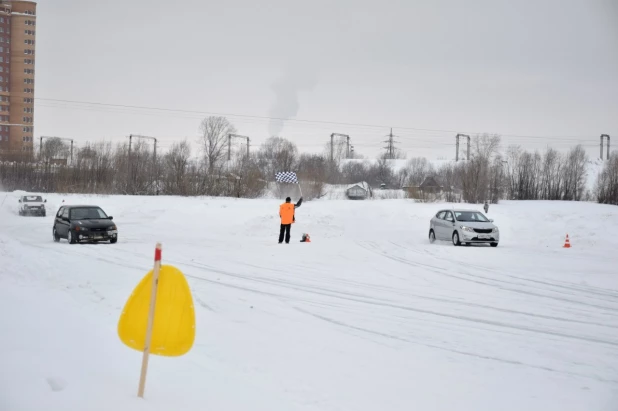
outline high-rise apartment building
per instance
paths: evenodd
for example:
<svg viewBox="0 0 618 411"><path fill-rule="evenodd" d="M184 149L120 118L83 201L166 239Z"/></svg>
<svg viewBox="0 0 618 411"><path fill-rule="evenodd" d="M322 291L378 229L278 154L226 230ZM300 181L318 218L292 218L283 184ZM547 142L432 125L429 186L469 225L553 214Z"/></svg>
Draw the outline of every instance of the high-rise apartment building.
<svg viewBox="0 0 618 411"><path fill-rule="evenodd" d="M35 71L36 6L36 2L21 0L0 0L0 151L12 153L33 153L33 143Z"/></svg>

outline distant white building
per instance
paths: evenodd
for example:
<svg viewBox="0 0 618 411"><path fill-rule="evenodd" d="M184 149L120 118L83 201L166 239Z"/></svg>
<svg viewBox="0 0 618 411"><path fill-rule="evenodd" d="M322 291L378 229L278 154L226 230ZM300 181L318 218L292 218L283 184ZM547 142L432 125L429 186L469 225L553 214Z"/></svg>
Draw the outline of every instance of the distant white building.
<svg viewBox="0 0 618 411"><path fill-rule="evenodd" d="M360 182L348 186L346 189L346 196L350 199L357 200L362 199L366 199L370 193L370 189L369 185L365 182Z"/></svg>

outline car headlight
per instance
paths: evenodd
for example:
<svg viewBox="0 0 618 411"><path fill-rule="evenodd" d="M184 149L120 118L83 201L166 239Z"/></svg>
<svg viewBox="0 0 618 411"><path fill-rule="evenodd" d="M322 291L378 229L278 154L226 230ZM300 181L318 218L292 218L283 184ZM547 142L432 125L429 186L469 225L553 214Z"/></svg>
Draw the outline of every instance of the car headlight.
<svg viewBox="0 0 618 411"><path fill-rule="evenodd" d="M492 230L492 232L499 232L499 231L498 227L494 227Z"/></svg>
<svg viewBox="0 0 618 411"><path fill-rule="evenodd" d="M84 227L78 225L78 226L75 227L75 231L88 231L88 228Z"/></svg>
<svg viewBox="0 0 618 411"><path fill-rule="evenodd" d="M460 228L464 231L470 232L474 232L473 228L465 226L460 226Z"/></svg>
<svg viewBox="0 0 618 411"><path fill-rule="evenodd" d="M114 224L113 226L109 226L108 229L109 230L117 230L117 228Z"/></svg>

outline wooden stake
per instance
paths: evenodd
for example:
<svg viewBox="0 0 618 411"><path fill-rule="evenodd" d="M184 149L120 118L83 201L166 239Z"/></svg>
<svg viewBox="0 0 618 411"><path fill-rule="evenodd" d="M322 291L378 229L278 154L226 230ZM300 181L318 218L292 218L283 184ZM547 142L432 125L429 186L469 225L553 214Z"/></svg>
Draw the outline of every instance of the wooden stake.
<svg viewBox="0 0 618 411"><path fill-rule="evenodd" d="M159 273L161 265L161 260L162 248L160 243L157 242L155 252L155 260L153 274L153 279L147 326L146 337L144 348L141 370L138 393L138 397L143 398L150 351L150 346L152 337L152 333L154 318Z"/></svg>

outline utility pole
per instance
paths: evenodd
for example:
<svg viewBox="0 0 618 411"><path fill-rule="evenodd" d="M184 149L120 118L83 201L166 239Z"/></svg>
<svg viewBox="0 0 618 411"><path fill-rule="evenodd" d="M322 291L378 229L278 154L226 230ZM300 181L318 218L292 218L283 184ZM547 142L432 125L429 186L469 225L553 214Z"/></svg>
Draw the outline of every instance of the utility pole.
<svg viewBox="0 0 618 411"><path fill-rule="evenodd" d="M392 129L391 127L390 133L391 134L387 135L388 139L389 140L383 141L389 144L385 147L386 151L386 157L390 159L394 159L395 155L395 148L394 144L395 144L394 138L395 136L393 134Z"/></svg>
<svg viewBox="0 0 618 411"><path fill-rule="evenodd" d="M347 141L346 158L349 158L350 137L350 136L346 134L335 133L331 133L331 162L334 162L334 138L335 136L340 137L345 137Z"/></svg>
<svg viewBox="0 0 618 411"><path fill-rule="evenodd" d="M600 159L603 160L603 139L606 138L607 140L607 160L609 160L610 156L610 136L606 134L602 134L600 137Z"/></svg>
<svg viewBox="0 0 618 411"><path fill-rule="evenodd" d="M247 157L249 157L250 149L249 150L250 143L250 139L248 136L244 136L230 133L229 135L228 133L228 161L232 160L231 159L231 139L234 138L239 138L246 139L246 145L247 143L246 152Z"/></svg>
<svg viewBox="0 0 618 411"><path fill-rule="evenodd" d="M461 134L457 134L456 137L456 163L459 159L459 141L460 137L466 137L467 139L467 153L466 158L469 162L470 158L470 137L469 135Z"/></svg>

